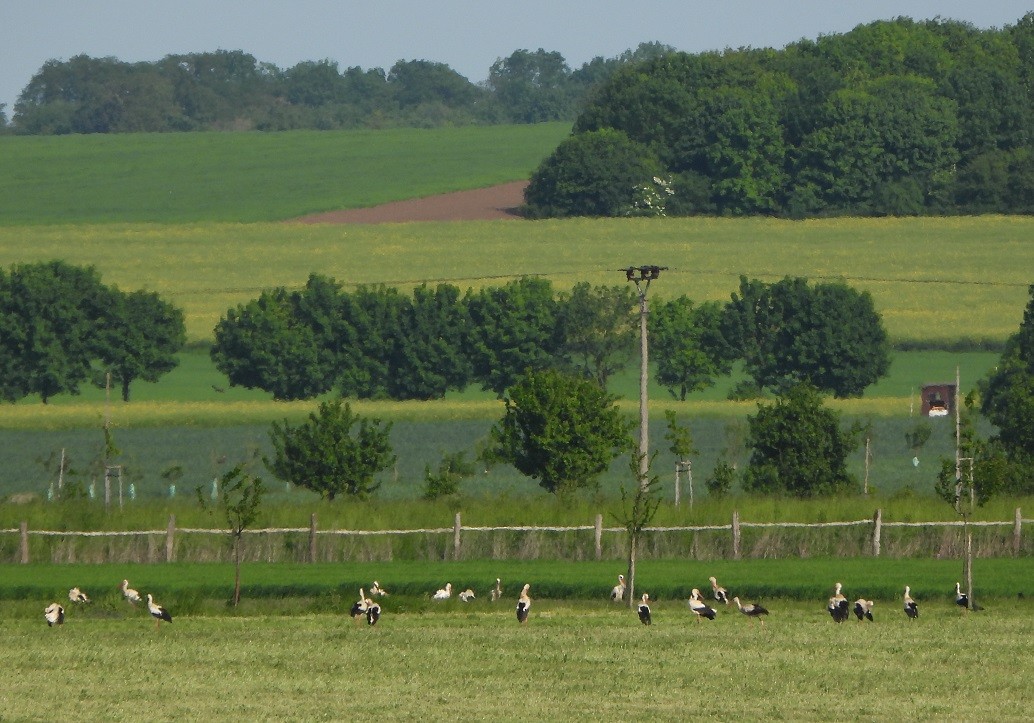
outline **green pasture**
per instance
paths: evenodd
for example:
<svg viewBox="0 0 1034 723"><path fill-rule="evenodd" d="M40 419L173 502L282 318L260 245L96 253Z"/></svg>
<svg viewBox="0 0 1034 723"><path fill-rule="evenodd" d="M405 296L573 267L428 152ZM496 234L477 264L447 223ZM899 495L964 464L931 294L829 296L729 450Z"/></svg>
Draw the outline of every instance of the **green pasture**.
<svg viewBox="0 0 1034 723"><path fill-rule="evenodd" d="M597 600L569 600L550 593L549 582L575 573L575 566L470 570L482 580L504 577L504 601L494 605L481 597L467 607L454 601L433 607L426 597L447 579L461 580L461 568L443 565L412 571L422 594L384 598L384 613L376 628L355 623L345 614L355 595L354 583L368 584L375 575L391 591L391 578L411 572L395 566L311 569L311 595L299 606L287 599L261 604L248 597L248 586L262 575L297 581L295 568L245 566L245 604L237 611L199 601L184 577L224 578L223 599L228 593L232 569L126 568L28 568L49 583L53 599L63 598L71 584L90 589L79 576L98 572L99 601L88 609L69 609L65 625L48 629L38 588L0 602L0 622L8 663L0 704L11 719L57 719L73 704L77 715L88 719L131 715L143 710L154 719L284 718L291 719L418 718L593 720L649 716L663 721L717 715L757 719L876 718L977 719L992 711L997 719L1029 717L1032 621L1029 599L1017 600L1015 584L1002 583L1002 595L984 597L985 611L965 614L950 601L958 565L929 560L906 571L835 561L776 564L766 561L739 567L744 576L813 577L803 598L763 598L771 612L763 627L726 608L712 622L695 622L681 596L686 586L706 586L708 574L740 583L736 564L715 568L640 566L638 588L655 596L652 627L641 626L632 610L603 601L617 570L588 565ZM875 593L875 623L832 623L824 608L834 580L844 581L849 595L886 588L887 598ZM140 591L154 591L175 619L157 629L144 611L116 600L114 585L127 574ZM1034 579L1026 561L1001 561L1012 565L978 570L987 590L1003 579ZM527 625L519 626L512 611L517 589L525 581L532 582L532 611ZM897 582L911 579L921 613L911 622L901 612ZM7 572L30 579L9 565L0 588L9 589ZM668 596L662 577L674 583Z"/></svg>
<svg viewBox="0 0 1034 723"><path fill-rule="evenodd" d="M188 339L205 342L226 310L276 286L300 288L312 272L328 275L349 286L381 283L406 288L445 281L463 288L502 284L523 275L542 275L564 290L583 280L596 284L623 284L622 266L652 263L670 267L651 287L651 296L727 301L738 288L740 275L771 281L793 274L817 280L841 279L871 293L894 344L947 348L997 346L1019 326L1034 265L1034 218L991 216L907 219L837 219L806 221L711 218L469 222L369 225L319 225L252 223L29 225L0 227L0 266L60 258L70 263L96 266L104 282L124 288L153 290L185 310Z"/></svg>
<svg viewBox="0 0 1034 723"><path fill-rule="evenodd" d="M553 123L536 125L364 131L300 131L280 133L189 133L62 136L0 136L0 225L238 222L274 221L322 211L370 206L395 200L488 186L525 178L569 131L569 124Z"/></svg>

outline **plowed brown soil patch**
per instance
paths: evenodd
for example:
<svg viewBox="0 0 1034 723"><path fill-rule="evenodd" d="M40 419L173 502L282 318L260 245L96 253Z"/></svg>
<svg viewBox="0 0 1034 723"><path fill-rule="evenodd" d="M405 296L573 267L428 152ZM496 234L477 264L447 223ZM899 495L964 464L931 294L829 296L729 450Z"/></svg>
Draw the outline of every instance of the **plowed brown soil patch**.
<svg viewBox="0 0 1034 723"><path fill-rule="evenodd" d="M524 202L523 193L528 181L518 181L486 188L449 193L422 198L393 202L367 208L334 211L306 216L294 220L303 223L340 223L369 224L438 221L498 220L519 218L516 210Z"/></svg>

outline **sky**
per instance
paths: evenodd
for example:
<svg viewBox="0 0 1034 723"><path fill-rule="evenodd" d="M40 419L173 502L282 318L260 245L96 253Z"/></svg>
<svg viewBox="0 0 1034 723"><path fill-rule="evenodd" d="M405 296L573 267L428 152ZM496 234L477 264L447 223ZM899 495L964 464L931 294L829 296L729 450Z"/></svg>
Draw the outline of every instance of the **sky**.
<svg viewBox="0 0 1034 723"><path fill-rule="evenodd" d="M80 54L132 62L158 60L169 54L239 49L285 70L303 61L333 60L341 70L354 66L389 69L398 59L443 62L475 83L486 79L491 64L519 49L559 51L573 70L597 56L614 57L645 42L657 41L691 53L742 47L782 47L799 39L846 32L862 23L905 16L918 20L938 17L967 21L983 29L1014 24L1034 6L1029 0L747 0L645 0L636 3L626 0L369 0L50 0L0 0L0 98L9 119L18 95L48 59L66 60Z"/></svg>

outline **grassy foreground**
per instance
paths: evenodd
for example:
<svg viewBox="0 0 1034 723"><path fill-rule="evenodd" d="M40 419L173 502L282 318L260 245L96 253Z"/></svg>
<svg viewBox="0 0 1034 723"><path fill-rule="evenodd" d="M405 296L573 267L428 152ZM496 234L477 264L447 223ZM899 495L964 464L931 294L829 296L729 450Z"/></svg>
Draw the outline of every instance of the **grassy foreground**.
<svg viewBox="0 0 1034 723"><path fill-rule="evenodd" d="M147 714L151 719L417 719L441 716L460 719L615 720L622 718L681 720L704 715L753 719L983 719L991 710L999 720L1023 719L1030 715L1031 641L1034 628L1028 604L1006 603L984 613L965 615L949 610L910 623L899 610L877 609L876 623L835 625L816 604L776 604L764 628L723 609L715 622L696 624L680 600L654 605L655 625L644 628L629 610L535 600L528 625L517 625L510 600L494 608L385 615L376 628L353 624L341 610L297 616L180 617L156 630L143 612L131 619L86 620L73 614L63 627L48 629L41 618L0 623L7 663L0 705L9 719L64 719L71 704L80 718L95 719Z"/></svg>

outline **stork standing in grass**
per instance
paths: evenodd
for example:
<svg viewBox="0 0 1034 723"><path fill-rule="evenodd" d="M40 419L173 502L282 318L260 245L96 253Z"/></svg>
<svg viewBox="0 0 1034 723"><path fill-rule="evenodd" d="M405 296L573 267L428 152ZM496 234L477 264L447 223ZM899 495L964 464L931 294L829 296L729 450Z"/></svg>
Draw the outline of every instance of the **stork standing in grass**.
<svg viewBox="0 0 1034 723"><path fill-rule="evenodd" d="M875 601L860 599L854 602L854 612L858 620L868 619L869 621L873 621L872 608Z"/></svg>
<svg viewBox="0 0 1034 723"><path fill-rule="evenodd" d="M528 594L531 585L526 583L523 587L516 606L516 616L519 623L523 624L527 622L528 617L532 601Z"/></svg>
<svg viewBox="0 0 1034 723"><path fill-rule="evenodd" d="M468 602L475 599L475 594L473 590L469 588L458 594L459 599L464 602Z"/></svg>
<svg viewBox="0 0 1034 723"><path fill-rule="evenodd" d="M366 607L365 613L368 625L373 627L377 623L381 615L381 605L372 599L365 599Z"/></svg>
<svg viewBox="0 0 1034 723"><path fill-rule="evenodd" d="M702 618L706 618L710 620L714 620L716 616L716 611L705 603L699 590L694 588L689 599L689 606L691 610L696 616L697 622Z"/></svg>
<svg viewBox="0 0 1034 723"><path fill-rule="evenodd" d="M155 620L156 630L159 626L161 621L172 622L172 617L166 609L160 605L154 602L152 594L147 594L147 603L148 611Z"/></svg>
<svg viewBox="0 0 1034 723"><path fill-rule="evenodd" d="M638 607L638 615L641 622L645 625L651 625L652 621L651 610L649 604L649 596L645 592L642 596L641 601Z"/></svg>
<svg viewBox="0 0 1034 723"><path fill-rule="evenodd" d="M433 596L433 600L446 600L451 598L452 594L452 588L451 583L446 583L445 587L436 591Z"/></svg>
<svg viewBox="0 0 1034 723"><path fill-rule="evenodd" d="M919 613L918 607L916 603L910 595L910 587L906 585L903 600L903 608L905 613L909 619L914 619L918 617Z"/></svg>
<svg viewBox="0 0 1034 723"><path fill-rule="evenodd" d="M716 578L712 576L709 580L711 584L715 600L728 606L729 602L727 591L724 587L718 585Z"/></svg>
<svg viewBox="0 0 1034 723"><path fill-rule="evenodd" d="M388 592L380 586L378 581L374 580L370 592L371 595L380 597L387 596Z"/></svg>
<svg viewBox="0 0 1034 723"><path fill-rule="evenodd" d="M367 611L369 602L365 595L364 589L360 588L359 593L359 599L354 603L349 612L350 616L354 619L367 613Z"/></svg>
<svg viewBox="0 0 1034 723"><path fill-rule="evenodd" d="M45 608L44 615L49 627L63 624L64 620L64 608L59 604L55 602Z"/></svg>
<svg viewBox="0 0 1034 723"><path fill-rule="evenodd" d="M121 590L124 597L128 602L134 605L142 599L139 593L135 589L129 588L129 584L128 580L124 579L121 584Z"/></svg>
<svg viewBox="0 0 1034 723"><path fill-rule="evenodd" d="M842 593L842 583L838 582L835 585L835 590L834 594L829 600L827 609L835 623L843 623L849 616L849 604L847 599Z"/></svg>
<svg viewBox="0 0 1034 723"><path fill-rule="evenodd" d="M955 596L955 604L964 610L969 610L969 604L968 595L961 591L961 584L956 581Z"/></svg>
<svg viewBox="0 0 1034 723"><path fill-rule="evenodd" d="M495 585L492 591L491 590L490 598L492 602L495 602L501 598L502 592L501 579L497 577Z"/></svg>
<svg viewBox="0 0 1034 723"><path fill-rule="evenodd" d="M69 600L74 603L79 604L91 603L89 597L77 587L74 587L69 590Z"/></svg>
<svg viewBox="0 0 1034 723"><path fill-rule="evenodd" d="M745 605L741 603L738 597L734 597L733 601L737 606L740 612L751 619L758 618L762 627L764 626L764 622L761 616L769 615L769 611L761 605L753 603L749 603Z"/></svg>
<svg viewBox="0 0 1034 723"><path fill-rule="evenodd" d="M618 601L622 600L626 589L624 574L618 574L618 584L613 587L610 596L612 601Z"/></svg>

